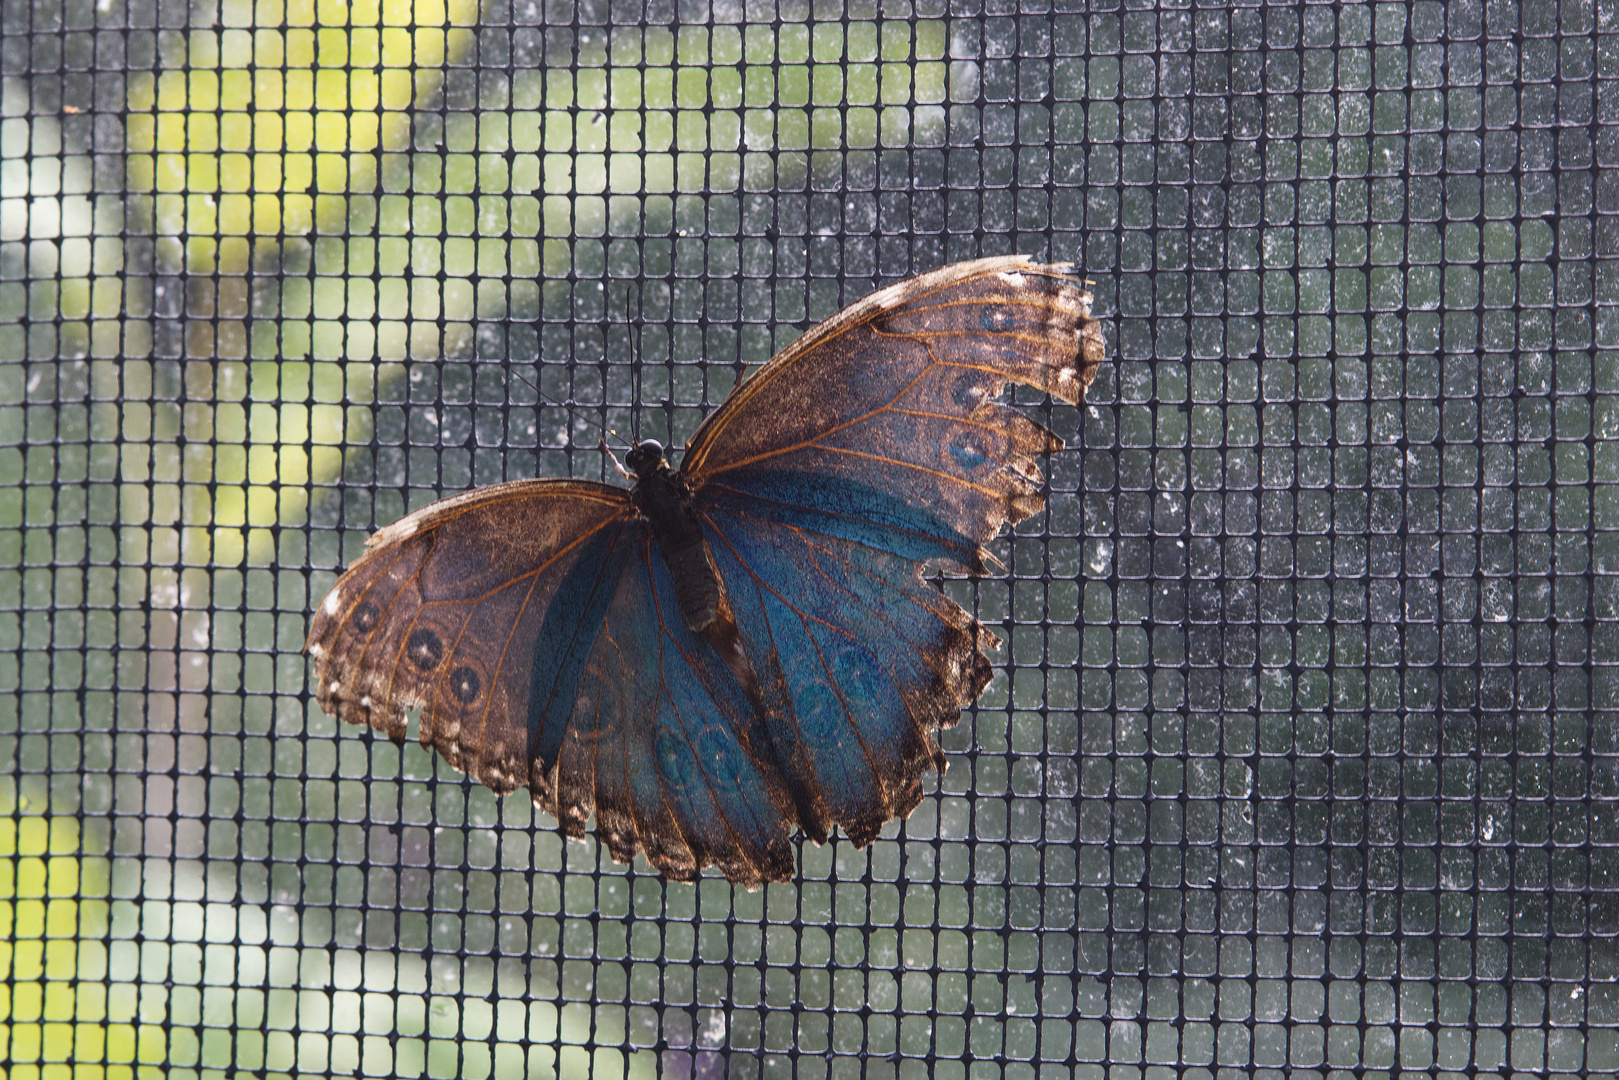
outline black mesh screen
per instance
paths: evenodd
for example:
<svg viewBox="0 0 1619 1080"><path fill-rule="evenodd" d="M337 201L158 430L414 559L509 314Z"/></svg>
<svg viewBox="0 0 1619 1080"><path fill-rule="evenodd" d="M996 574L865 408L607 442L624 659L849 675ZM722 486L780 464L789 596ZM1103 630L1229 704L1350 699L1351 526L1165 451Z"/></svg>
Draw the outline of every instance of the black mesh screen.
<svg viewBox="0 0 1619 1080"><path fill-rule="evenodd" d="M0 1048L11 1080L219 1080L238 1076L1146 1080L1427 1073L1595 1076L1619 1071L1619 321L1619 45L1612 6L1587 0L1151 6L1132 0L813 0L3 0L0 69L0 958ZM1049 463L1049 509L997 544L1004 576L941 583L1005 639L996 681L944 741L951 766L916 813L868 848L803 846L799 881L748 894L716 878L674 886L558 833L521 798L499 800L427 755L339 725L314 706L301 649L311 610L374 528L441 495L508 478L611 475L591 422L680 444L751 364L874 286L953 260L1012 251L1075 261L1094 282L1111 356L1080 410L1021 395L1071 446Z"/></svg>

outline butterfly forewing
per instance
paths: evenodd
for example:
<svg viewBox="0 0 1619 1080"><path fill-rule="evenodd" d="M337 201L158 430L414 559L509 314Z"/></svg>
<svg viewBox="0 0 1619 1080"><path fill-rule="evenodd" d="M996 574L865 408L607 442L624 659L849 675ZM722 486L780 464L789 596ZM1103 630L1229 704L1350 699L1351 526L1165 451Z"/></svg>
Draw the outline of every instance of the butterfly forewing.
<svg viewBox="0 0 1619 1080"><path fill-rule="evenodd" d="M597 832L617 859L628 862L640 848L654 865L674 879L692 879L704 865L718 864L730 880L753 885L791 875L791 819L782 778L769 746L759 745L759 714L718 653L686 626L669 572L647 541L637 545L605 614L582 678L555 772L555 807L566 831L581 836L591 812L597 817Z"/></svg>
<svg viewBox="0 0 1619 1080"><path fill-rule="evenodd" d="M889 818L907 815L921 798L923 770L943 763L931 731L954 722L992 677L984 651L991 639L968 614L920 578L914 562L873 546L808 528L787 526L750 514L745 499L711 505L709 516L717 562L724 573L742 641L756 668L767 733L786 777L800 823L811 838L824 839L836 824L859 844L870 841Z"/></svg>
<svg viewBox="0 0 1619 1080"><path fill-rule="evenodd" d="M1004 410L983 411L1010 381L1037 387L1066 402L1078 402L1102 357L1099 325L1090 316L1090 298L1060 266L1038 266L1022 257L1002 257L952 265L876 292L808 332L752 376L699 428L688 450L682 471L695 488L741 470L796 469L803 462L844 455L891 477L895 493L918 502L926 495L972 485L1022 491L989 475L973 475L977 456L1004 463L990 434L1012 434ZM892 426L901 415L924 423L925 439ZM1018 439L1020 465L1030 465L1030 438Z"/></svg>
<svg viewBox="0 0 1619 1080"><path fill-rule="evenodd" d="M421 707L421 738L456 767L503 793L522 787L572 835L582 835L592 813L611 852L626 862L640 851L671 878L692 879L704 865L718 864L732 880L756 884L791 874L787 796L768 749L756 756L749 736L759 716L721 657L687 629L670 576L622 488L547 479L482 490L425 508L376 534L368 551L335 586L316 615L307 646L317 663L317 700L330 714L404 738L407 710Z"/></svg>
<svg viewBox="0 0 1619 1080"><path fill-rule="evenodd" d="M429 506L380 531L323 602L313 621L306 649L316 661L318 703L346 722L371 725L398 741L405 737L407 711L421 706L421 738L455 765L501 792L530 784L533 760L529 722L534 653L552 599L599 535L632 520L627 492L604 485L540 479L487 488Z"/></svg>

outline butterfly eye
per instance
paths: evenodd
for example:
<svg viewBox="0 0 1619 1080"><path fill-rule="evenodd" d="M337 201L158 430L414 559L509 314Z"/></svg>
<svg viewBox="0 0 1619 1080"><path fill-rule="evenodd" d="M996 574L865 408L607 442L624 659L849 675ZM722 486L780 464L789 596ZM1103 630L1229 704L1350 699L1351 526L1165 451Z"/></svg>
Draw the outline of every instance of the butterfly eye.
<svg viewBox="0 0 1619 1080"><path fill-rule="evenodd" d="M471 704L478 696L481 690L481 680L477 672L472 667L463 665L457 668L451 673L449 684L451 692L455 698L463 704Z"/></svg>
<svg viewBox="0 0 1619 1080"><path fill-rule="evenodd" d="M421 671L431 671L442 661L443 651L442 643L436 632L423 628L413 631L407 643L407 654L412 663Z"/></svg>
<svg viewBox="0 0 1619 1080"><path fill-rule="evenodd" d="M368 633L377 625L381 613L379 607L371 601L362 601L355 609L351 618L352 625L361 633Z"/></svg>

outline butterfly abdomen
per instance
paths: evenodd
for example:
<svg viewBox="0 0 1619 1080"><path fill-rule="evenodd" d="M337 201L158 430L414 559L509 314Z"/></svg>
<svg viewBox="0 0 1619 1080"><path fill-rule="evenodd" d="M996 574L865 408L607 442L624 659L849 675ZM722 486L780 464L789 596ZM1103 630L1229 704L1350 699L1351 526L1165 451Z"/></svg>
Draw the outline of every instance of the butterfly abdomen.
<svg viewBox="0 0 1619 1080"><path fill-rule="evenodd" d="M663 561L673 582L676 598L688 627L695 633L701 633L714 624L720 610L722 593L718 574L685 485L677 475L665 468L640 478L631 499L649 524Z"/></svg>

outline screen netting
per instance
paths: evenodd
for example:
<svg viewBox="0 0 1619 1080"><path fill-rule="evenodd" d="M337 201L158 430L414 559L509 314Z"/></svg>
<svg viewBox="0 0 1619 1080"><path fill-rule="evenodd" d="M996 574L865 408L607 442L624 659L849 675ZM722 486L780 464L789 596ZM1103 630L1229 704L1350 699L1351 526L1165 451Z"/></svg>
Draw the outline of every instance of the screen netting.
<svg viewBox="0 0 1619 1080"><path fill-rule="evenodd" d="M0 721L0 1052L11 1080L325 1076L1103 1080L1610 1074L1619 1068L1619 276L1619 17L1608 0L1225 4L1020 0L4 0L0 44ZM310 612L372 529L440 495L505 478L608 474L588 418L680 444L751 363L876 285L953 260L1010 251L1076 261L1094 282L1111 355L1081 410L1023 398L1071 444L1049 464L1049 510L998 543L1004 576L942 584L1006 639L995 683L944 741L951 766L916 813L868 848L803 846L798 880L749 894L715 878L674 885L559 834L521 798L496 799L427 755L338 725L314 707L301 648Z"/></svg>

